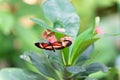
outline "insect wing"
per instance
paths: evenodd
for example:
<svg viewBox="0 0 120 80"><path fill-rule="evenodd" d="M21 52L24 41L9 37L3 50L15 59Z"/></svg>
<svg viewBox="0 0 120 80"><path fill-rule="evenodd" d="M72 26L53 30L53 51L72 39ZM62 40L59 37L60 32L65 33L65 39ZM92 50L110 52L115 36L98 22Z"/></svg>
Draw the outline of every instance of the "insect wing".
<svg viewBox="0 0 120 80"><path fill-rule="evenodd" d="M63 42L62 40L62 45L63 47L67 47L71 45L72 43L72 42L68 40L64 40Z"/></svg>
<svg viewBox="0 0 120 80"><path fill-rule="evenodd" d="M57 42L52 43L53 48L57 50L65 48L62 46L62 43L57 41Z"/></svg>
<svg viewBox="0 0 120 80"><path fill-rule="evenodd" d="M49 50L53 50L52 46L48 43L41 43L37 42L39 43L35 43L35 47L36 46L39 48Z"/></svg>

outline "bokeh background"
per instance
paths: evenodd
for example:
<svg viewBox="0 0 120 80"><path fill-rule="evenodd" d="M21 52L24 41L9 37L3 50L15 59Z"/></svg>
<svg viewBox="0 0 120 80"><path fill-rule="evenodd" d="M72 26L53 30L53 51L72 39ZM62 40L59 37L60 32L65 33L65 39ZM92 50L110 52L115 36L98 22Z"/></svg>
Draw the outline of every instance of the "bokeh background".
<svg viewBox="0 0 120 80"><path fill-rule="evenodd" d="M34 46L34 43L40 39L43 32L43 29L29 19L36 17L36 18L40 18L48 22L44 15L44 14L41 8L45 0L0 0L0 69L6 68L9 67L31 68L33 68L18 57L26 51L36 51L40 52L40 50ZM96 77L100 79L101 80L120 80L120 36L107 36L110 34L120 34L120 0L71 0L71 1L76 8L77 11L80 17L80 22L81 20L80 27L80 32L82 32L91 26L91 22L92 24L96 16L98 16L101 18L100 25L101 29L108 35L105 36L101 39L95 43L95 50L92 56L91 62L101 62L105 64L112 69L107 73L102 73L100 72L90 75L92 77Z"/></svg>

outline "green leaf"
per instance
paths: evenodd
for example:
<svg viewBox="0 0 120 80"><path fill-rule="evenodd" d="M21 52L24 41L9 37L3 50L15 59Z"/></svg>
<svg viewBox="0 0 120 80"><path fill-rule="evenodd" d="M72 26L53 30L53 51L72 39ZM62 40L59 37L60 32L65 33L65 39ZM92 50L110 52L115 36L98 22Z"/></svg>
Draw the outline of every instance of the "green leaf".
<svg viewBox="0 0 120 80"><path fill-rule="evenodd" d="M86 71L86 69L82 66L69 66L71 67L66 67L66 70L71 73L74 74L75 74Z"/></svg>
<svg viewBox="0 0 120 80"><path fill-rule="evenodd" d="M57 70L54 69L49 60L47 55L43 54L39 54L39 55L35 53L31 52L29 55L30 58L32 63L40 72L40 73L44 74L44 75L55 79L59 79L58 75L56 73Z"/></svg>
<svg viewBox="0 0 120 80"><path fill-rule="evenodd" d="M72 15L68 17L63 20L62 19L64 26L64 27L66 31L65 33L69 35L73 38L74 41L79 31L80 25L80 19L78 15L76 14L70 14Z"/></svg>
<svg viewBox="0 0 120 80"><path fill-rule="evenodd" d="M48 17L53 23L55 28L61 27L59 28L65 28L66 34L72 36L74 39L77 35L79 30L80 22L79 15L78 17L77 12L72 4L69 0L48 0L44 3L43 8L44 12L47 18Z"/></svg>
<svg viewBox="0 0 120 80"><path fill-rule="evenodd" d="M86 49L97 40L100 38L94 38L92 39L91 39L84 41L80 44L78 46L75 51L75 52L72 53L72 59L71 57L72 64L76 64L75 63L79 58L82 53L84 53L82 52L86 50L84 49Z"/></svg>
<svg viewBox="0 0 120 80"><path fill-rule="evenodd" d="M59 77L59 80L63 80L63 75L64 77L63 73L64 75L64 65L62 61L61 55L59 50L54 51L56 52L47 51L45 50L44 54L47 54L48 56L49 61L53 67L55 71L56 69L57 71L56 72Z"/></svg>
<svg viewBox="0 0 120 80"><path fill-rule="evenodd" d="M28 72L18 68L8 68L0 70L0 80L41 80L39 79L43 80L47 80L47 79L39 74L32 72Z"/></svg>
<svg viewBox="0 0 120 80"><path fill-rule="evenodd" d="M45 50L44 53L45 54L49 55L48 56L49 61L50 61L54 68L55 69L59 71L59 72L63 72L64 68L63 70L64 65L61 58L61 54L59 50L58 52L57 49L54 53L50 51Z"/></svg>
<svg viewBox="0 0 120 80"><path fill-rule="evenodd" d="M78 56L79 58L80 54L82 54L83 51L90 45L96 41L96 38L95 40L91 38L95 37L94 36L95 32L95 23L93 23L93 26L88 29L80 34L78 36L75 40L72 50L71 56L72 58L71 60L73 64L74 62L76 57ZM83 48L85 42L85 46L88 40L88 44L89 42L90 44L86 46L82 51L81 48ZM91 40L91 41L90 42L90 40ZM80 52L80 50L81 50L81 51ZM78 52L79 52L79 53L78 54ZM73 57L74 57L75 58L73 58Z"/></svg>
<svg viewBox="0 0 120 80"><path fill-rule="evenodd" d="M48 27L48 24L43 21L43 20L35 18L31 18L31 20L37 24L41 25L39 26L45 28L50 28L51 29L49 25Z"/></svg>
<svg viewBox="0 0 120 80"><path fill-rule="evenodd" d="M93 63L87 66L86 67L86 72L84 73L89 74L94 73L99 71L106 72L108 71L108 66L107 68L104 64L100 63L96 63L98 62L94 63Z"/></svg>
<svg viewBox="0 0 120 80"><path fill-rule="evenodd" d="M47 29L48 29L55 32L62 34L65 34L60 32L59 32L53 28L51 27L46 23L42 20L40 19L35 18L31 18L31 20L37 24L41 25L39 26L44 28Z"/></svg>
<svg viewBox="0 0 120 80"><path fill-rule="evenodd" d="M77 12L76 11L75 9L69 0L47 0L43 5L42 7L44 11L44 13L46 16L47 17L53 22L60 20L67 17L73 13Z"/></svg>
<svg viewBox="0 0 120 80"><path fill-rule="evenodd" d="M79 58L76 63L76 65L83 65L86 61L90 59L90 57L94 50L94 44L91 45L83 52Z"/></svg>
<svg viewBox="0 0 120 80"><path fill-rule="evenodd" d="M73 53L78 47L79 49L79 45L84 41L85 41L94 37L95 29L95 27L93 26L91 27L85 31L78 35L78 36L75 40L75 42L73 48Z"/></svg>
<svg viewBox="0 0 120 80"><path fill-rule="evenodd" d="M67 34L60 32L55 29L51 27L46 23L42 20L40 19L35 18L31 18L31 20L37 24L41 25L39 26L45 29L48 29L54 32L55 32L56 37L59 39L65 35Z"/></svg>
<svg viewBox="0 0 120 80"><path fill-rule="evenodd" d="M93 63L91 64L90 64L86 66L84 66L86 71L82 72L80 72L74 75L73 77L79 79L84 78L88 79L88 76L91 74L99 71L106 72L108 71L108 66L107 68L104 64L98 63Z"/></svg>
<svg viewBox="0 0 120 80"><path fill-rule="evenodd" d="M8 35L13 27L14 23L14 19L13 15L9 12L5 11L0 11L0 30L2 30L4 34Z"/></svg>

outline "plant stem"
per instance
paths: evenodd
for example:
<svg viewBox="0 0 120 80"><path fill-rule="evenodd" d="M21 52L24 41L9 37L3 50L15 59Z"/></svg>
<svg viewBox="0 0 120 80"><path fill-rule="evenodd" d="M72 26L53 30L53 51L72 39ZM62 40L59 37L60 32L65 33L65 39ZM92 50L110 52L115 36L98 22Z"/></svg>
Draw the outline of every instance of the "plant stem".
<svg viewBox="0 0 120 80"><path fill-rule="evenodd" d="M69 77L68 78L69 74L65 68L64 69L64 80L75 80L73 78Z"/></svg>

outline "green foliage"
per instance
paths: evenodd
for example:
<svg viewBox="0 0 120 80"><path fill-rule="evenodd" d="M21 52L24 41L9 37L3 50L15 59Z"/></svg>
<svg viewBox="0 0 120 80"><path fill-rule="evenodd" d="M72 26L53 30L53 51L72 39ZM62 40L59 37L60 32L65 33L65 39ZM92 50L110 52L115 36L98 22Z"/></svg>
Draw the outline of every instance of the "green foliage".
<svg viewBox="0 0 120 80"><path fill-rule="evenodd" d="M44 12L47 18L51 19L50 20L53 24L53 26L50 26L47 24L42 20L33 18L32 21L33 21L38 24L42 27L46 29L48 29L58 34L55 36L66 35L60 32L55 29L59 27L65 28L65 32L67 36L71 36L72 37L74 41L72 46L64 49L60 52L56 52L54 55L54 51L52 54L52 58L51 57L51 53L49 52L46 54L42 54L36 55L36 53L29 53L29 55L28 55L30 59L32 64L37 68L39 72L48 77L52 78L56 80L57 79L66 79L73 78L78 79L83 77L83 76L87 77L90 73L93 73L102 70L107 70L107 68L101 64L98 63L91 64L87 66L83 65L86 61L87 59L83 58L83 57L90 56L91 53L85 53L84 51L97 40L100 38L94 38L95 32L95 25L94 25L89 29L82 33L77 36L78 32L77 30L79 29L79 19L75 19L80 17L75 16L77 15L73 9L73 8L67 11L67 9L64 4L63 6L58 5L63 3L59 2L59 1L60 0L50 0L46 2L45 2L43 6ZM83 52L84 52L84 54L82 57L83 61L84 62L80 61L83 63L82 65L74 65L76 64L80 64L76 62L80 59L82 58L80 57ZM57 61L57 59L53 57L56 54L61 54L61 56L59 55L60 61L56 62L58 63L56 63L52 61ZM67 4L71 6L69 2L65 1L65 4ZM61 14L66 14L69 16L61 16ZM64 5L64 9L66 9L66 11L63 10L63 12L61 11L63 7ZM56 12L53 12L54 8ZM51 5L51 3L54 4L56 5ZM48 10L49 12L51 14L48 14ZM93 47L91 51L92 53L93 49ZM71 14L75 13L74 14L74 15ZM54 15L55 17L52 16ZM66 74L67 76L64 75ZM25 53L24 55L26 55ZM95 64L95 66L93 65ZM89 49L88 50L89 52ZM97 65L99 66L96 66Z"/></svg>
<svg viewBox="0 0 120 80"><path fill-rule="evenodd" d="M0 30L6 34L8 34L13 30L15 29L17 33L17 39L19 39L22 41L24 49L29 50L29 49L36 50L35 46L33 46L37 39L38 34L35 33L41 33L41 35L44 28L44 30L48 29L54 32L58 40L66 35L72 37L73 41L71 46L66 48L59 51L56 50L55 52L49 51L45 51L41 52L38 54L35 52L30 52L23 54L23 59L30 63L37 69L36 73L32 72L24 72L24 70L20 69L11 69L1 70L0 73L0 80L1 78L4 80L9 80L7 79L13 80L13 78L20 80L59 80L69 80L71 79L76 80L80 79L91 80L95 80L94 78L90 78L89 75L96 72L101 71L105 72L109 70L108 69L104 64L98 63L91 63L87 62L91 59L91 54L93 53L95 45L93 44L100 38L95 38L95 23L88 29L78 34L80 26L80 19L77 13L77 12L69 0L48 0L43 4L42 8L44 12L45 16L44 18L41 8L38 8L38 5L34 6L34 8L33 8L29 5L24 4L19 0L19 4L23 4L25 6L22 6L21 11L19 11L14 15L18 18L16 19L19 20L19 17L25 15L32 14L36 14L42 16L41 19L33 18L31 18L31 20L40 25L34 25L36 26L40 26L41 31L37 28L34 28L30 29L22 28L25 26L19 25L19 22L17 22L17 25L14 25L14 21L15 21L13 16L11 13L7 13L7 18L9 19L6 19L6 13L0 12L0 17L2 17L1 19L5 18L2 23L0 21ZM90 0L86 10L90 11L91 12L95 10L91 10L92 8L89 6L95 6ZM56 28L64 28L65 32L63 33L56 30ZM100 3L96 1L97 4L103 4L103 5L107 4L108 0L104 2L106 3ZM47 22L48 19L52 25L50 25ZM6 25L5 22L10 22ZM90 13L86 12L84 13L88 14ZM79 13L80 15L80 11L78 10ZM31 10L35 10L35 12L33 11ZM86 22L84 23L88 25ZM14 35L15 37L16 39L16 35ZM77 10L78 8L78 6L77 5ZM15 27L13 26L17 26L18 27ZM77 0L76 0L76 2L77 4ZM16 2L17 1L13 2L16 3ZM110 5L109 2L108 5ZM38 9L35 8L37 7Z"/></svg>
<svg viewBox="0 0 120 80"><path fill-rule="evenodd" d="M81 65L65 66L61 60L60 56L61 57L59 54L60 54L59 52L53 53L38 54L34 52L27 52L29 53L24 53L23 57L24 56L27 56L22 58L24 59L28 59L25 61L27 61L34 65L38 70L37 74L38 73L41 73L39 74L45 77L45 78L50 79L56 80L58 79L63 80L65 76L65 79L74 78L72 79L77 79L86 78L87 80L87 76L92 73L94 73L100 71L107 72L108 70L108 69L104 64L98 63L94 63L87 65L83 65L85 64ZM83 53L87 55L85 56L89 56L89 54ZM67 76L64 75L66 74Z"/></svg>

